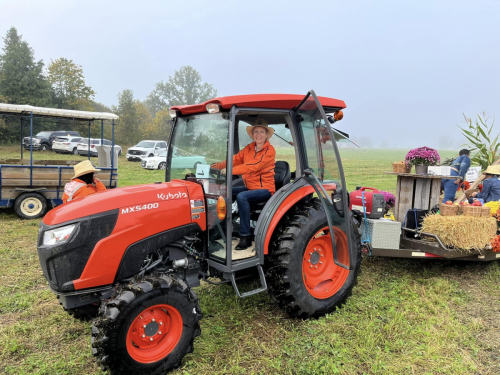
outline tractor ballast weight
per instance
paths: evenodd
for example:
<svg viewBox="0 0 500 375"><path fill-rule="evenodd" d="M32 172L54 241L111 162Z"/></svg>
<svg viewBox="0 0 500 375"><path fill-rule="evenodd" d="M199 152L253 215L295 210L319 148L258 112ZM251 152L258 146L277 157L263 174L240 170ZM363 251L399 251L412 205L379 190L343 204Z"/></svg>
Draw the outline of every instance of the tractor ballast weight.
<svg viewBox="0 0 500 375"><path fill-rule="evenodd" d="M344 101L316 96L311 90L304 98L298 95L252 95L217 98L202 104L172 107L170 112L174 122L168 145L165 182L120 188L74 200L49 212L39 226L38 253L42 269L51 289L58 297L65 310L79 319L94 319L92 331L92 352L102 366L114 373L164 373L180 365L183 357L193 349L193 339L200 334L199 321L202 317L197 298L192 289L200 285L200 279L213 283L213 277L219 278L221 283L231 283L238 297L247 297L267 290L282 309L292 317L303 318L318 317L334 310L345 302L355 284L361 261L361 247L357 223L349 210L344 175L336 142L348 137L330 125L343 117ZM258 116L265 118L291 147L284 153L277 152L275 180L277 192L266 202L251 208L251 220L254 237L253 250L234 252L233 237L238 236L239 217L234 207L233 187L245 182L232 175L233 157L249 140L244 129ZM211 163L227 159L227 175L204 164L185 165L193 154ZM238 285L241 275L254 274L261 285L253 290L241 292ZM289 165L296 165L292 174Z"/></svg>

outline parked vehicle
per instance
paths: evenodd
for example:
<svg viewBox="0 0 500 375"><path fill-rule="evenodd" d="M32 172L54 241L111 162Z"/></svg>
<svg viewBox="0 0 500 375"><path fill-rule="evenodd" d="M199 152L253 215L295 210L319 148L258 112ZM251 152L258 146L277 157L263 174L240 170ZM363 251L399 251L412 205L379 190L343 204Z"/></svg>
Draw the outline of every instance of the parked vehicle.
<svg viewBox="0 0 500 375"><path fill-rule="evenodd" d="M172 168L180 168L193 169L193 173L195 172L198 165L203 164L207 164L207 160L204 156L192 155L188 155L187 153L180 150L176 147L174 147L172 158ZM167 150L161 154L157 156L150 157L143 159L141 163L141 167L148 169L158 169L163 170L166 168L166 164Z"/></svg>
<svg viewBox="0 0 500 375"><path fill-rule="evenodd" d="M127 150L127 154L126 156L128 161L140 161L146 158L161 154L163 152L167 150L167 145L165 141L151 140L145 140L140 142L136 145L132 147Z"/></svg>
<svg viewBox="0 0 500 375"><path fill-rule="evenodd" d="M322 97L318 99L312 90L306 96L266 94L217 98L202 104L172 107L169 113L174 122L166 156L165 183L155 183L121 188L81 198L53 210L41 221L38 239L38 255L44 275L63 306L69 313L82 318L98 314L92 328L92 351L101 365L114 374L163 374L179 366L184 356L193 350L193 340L201 333L199 322L202 316L198 300L192 288L200 284L200 278L212 283L214 276L232 285L237 297L246 297L268 290L275 302L292 317L301 319L321 316L341 306L349 296L356 282L361 262L361 244L357 224L349 210L344 174L336 142L341 136L329 124L340 118L345 104L340 100ZM232 176L233 154L249 143L246 127L254 123L256 116L264 118L291 141L290 152L286 156L297 169L292 174L287 160L276 160L275 177L276 192L270 199L251 208L255 240L252 248L234 253L232 239L240 220L232 210L233 183L243 183ZM198 168L196 175L174 164L176 148L213 162L228 160L226 173L210 168ZM255 276L259 284L253 291L241 292L237 283L241 276ZM336 113L330 122L324 112Z"/></svg>
<svg viewBox="0 0 500 375"><path fill-rule="evenodd" d="M57 153L65 153L74 154L74 155L78 154L77 147L78 143L82 140L82 137L58 137L53 141L52 146L52 150L56 152Z"/></svg>
<svg viewBox="0 0 500 375"><path fill-rule="evenodd" d="M93 138L90 139L90 149L89 146L89 142L88 138L83 138L77 145L77 151L79 155L84 156L89 156L89 148L90 150L90 155L95 157L99 155L95 147L101 145L101 139ZM121 146L115 144L114 147L115 150L118 150L118 156L120 156L122 152ZM104 145L112 146L112 142L106 139L103 139Z"/></svg>
<svg viewBox="0 0 500 375"><path fill-rule="evenodd" d="M51 150L53 142L57 137L68 137L70 136L81 137L77 131L43 131L38 133L32 138L33 148L35 150L40 150L42 151ZM30 149L30 137L24 137L23 144L25 149Z"/></svg>

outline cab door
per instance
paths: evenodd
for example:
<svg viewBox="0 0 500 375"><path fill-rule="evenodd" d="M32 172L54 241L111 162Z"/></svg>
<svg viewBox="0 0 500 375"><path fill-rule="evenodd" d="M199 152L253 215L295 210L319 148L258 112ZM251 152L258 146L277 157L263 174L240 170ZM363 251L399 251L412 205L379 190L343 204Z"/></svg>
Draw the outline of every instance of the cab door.
<svg viewBox="0 0 500 375"><path fill-rule="evenodd" d="M293 110L294 118L302 139L301 155L304 167L304 177L310 185L312 185L326 212L332 242L335 264L346 269L351 269L352 262L353 246L350 233L352 223L348 220L349 216L345 179L337 144L335 139L339 137L339 133L334 134L322 106L315 93L311 89L299 105ZM349 264L341 264L337 258L335 234L340 230L346 234L349 250Z"/></svg>

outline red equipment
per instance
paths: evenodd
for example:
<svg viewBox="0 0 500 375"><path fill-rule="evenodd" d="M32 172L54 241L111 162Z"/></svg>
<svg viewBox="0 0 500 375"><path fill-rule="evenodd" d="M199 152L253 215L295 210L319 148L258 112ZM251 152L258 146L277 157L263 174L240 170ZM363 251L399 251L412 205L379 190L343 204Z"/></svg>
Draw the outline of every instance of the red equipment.
<svg viewBox="0 0 500 375"><path fill-rule="evenodd" d="M357 210L363 213L366 209L366 217L373 219L377 219L383 217L384 213L385 204L385 200L383 194L381 194L379 190L369 187L362 187L350 193L350 210ZM363 197L364 199L364 208L363 205Z"/></svg>

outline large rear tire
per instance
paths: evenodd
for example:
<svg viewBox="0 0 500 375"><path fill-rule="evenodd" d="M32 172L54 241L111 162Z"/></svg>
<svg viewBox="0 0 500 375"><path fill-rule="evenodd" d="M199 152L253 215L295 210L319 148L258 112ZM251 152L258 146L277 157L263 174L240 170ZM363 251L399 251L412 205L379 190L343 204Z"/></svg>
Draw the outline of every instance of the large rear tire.
<svg viewBox="0 0 500 375"><path fill-rule="evenodd" d="M267 276L270 295L277 304L292 317L305 319L312 317L318 317L331 312L342 305L350 295L357 279L361 262L361 248L360 237L355 223L350 212L348 218L351 222L351 240L353 247L351 254L352 270L347 270L333 263L333 252L326 214L318 199L312 199L309 204L296 207L294 211L282 220L277 230L276 240L271 243L270 253L268 257ZM347 234L339 228L334 227L334 232L338 257L339 261L344 264L349 264L349 251L347 243Z"/></svg>
<svg viewBox="0 0 500 375"><path fill-rule="evenodd" d="M165 275L155 277L148 277L133 281L118 290L110 300L102 303L98 318L95 322L92 329L92 352L103 367L115 374L163 374L179 366L185 355L193 351L193 339L201 333L199 322L202 316L197 297L182 280L175 280Z"/></svg>

